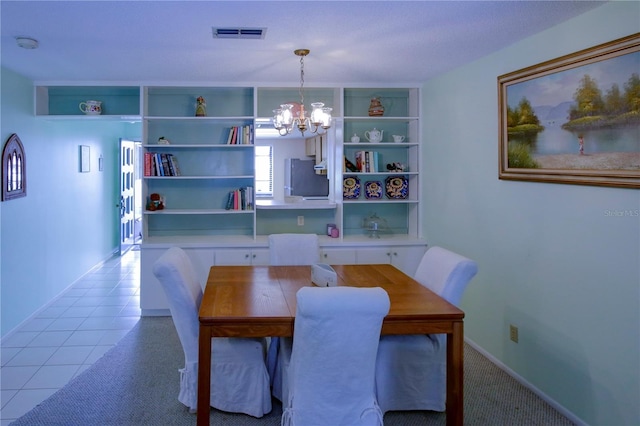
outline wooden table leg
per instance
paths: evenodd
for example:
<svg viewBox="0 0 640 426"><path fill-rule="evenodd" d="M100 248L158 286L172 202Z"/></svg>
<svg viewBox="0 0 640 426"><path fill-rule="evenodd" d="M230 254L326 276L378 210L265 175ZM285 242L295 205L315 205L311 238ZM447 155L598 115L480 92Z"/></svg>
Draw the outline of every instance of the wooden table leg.
<svg viewBox="0 0 640 426"><path fill-rule="evenodd" d="M464 362L463 364L464 340L463 321L458 321L453 323L453 333L447 335L447 388L446 411L446 423L450 426L454 425L459 426L463 425L463 407L464 403L463 390Z"/></svg>
<svg viewBox="0 0 640 426"><path fill-rule="evenodd" d="M209 326L200 324L199 331L198 385L197 404L197 426L209 426L210 404L211 359L211 330Z"/></svg>

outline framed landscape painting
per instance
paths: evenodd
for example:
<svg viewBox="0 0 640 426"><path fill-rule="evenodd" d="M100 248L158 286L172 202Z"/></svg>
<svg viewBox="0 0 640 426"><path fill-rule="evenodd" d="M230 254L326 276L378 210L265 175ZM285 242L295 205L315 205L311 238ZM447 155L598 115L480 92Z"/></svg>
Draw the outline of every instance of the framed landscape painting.
<svg viewBox="0 0 640 426"><path fill-rule="evenodd" d="M499 119L499 179L640 188L640 32L639 33L498 77Z"/></svg>

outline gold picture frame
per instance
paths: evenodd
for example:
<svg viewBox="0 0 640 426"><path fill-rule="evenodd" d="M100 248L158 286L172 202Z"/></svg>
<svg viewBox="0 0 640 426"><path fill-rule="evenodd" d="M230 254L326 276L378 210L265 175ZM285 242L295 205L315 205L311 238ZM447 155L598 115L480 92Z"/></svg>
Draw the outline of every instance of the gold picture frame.
<svg viewBox="0 0 640 426"><path fill-rule="evenodd" d="M498 77L499 121L499 179L636 188L640 188L640 57L640 32L632 35L507 74Z"/></svg>

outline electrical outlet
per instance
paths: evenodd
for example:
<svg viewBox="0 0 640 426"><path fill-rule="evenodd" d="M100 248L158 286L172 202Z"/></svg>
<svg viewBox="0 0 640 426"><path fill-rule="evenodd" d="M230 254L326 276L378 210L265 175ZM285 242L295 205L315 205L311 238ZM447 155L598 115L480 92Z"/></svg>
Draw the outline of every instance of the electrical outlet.
<svg viewBox="0 0 640 426"><path fill-rule="evenodd" d="M304 216L298 216L297 219L297 225L300 226L304 226Z"/></svg>
<svg viewBox="0 0 640 426"><path fill-rule="evenodd" d="M518 329L516 326L512 325L510 325L510 340L516 343L518 343Z"/></svg>

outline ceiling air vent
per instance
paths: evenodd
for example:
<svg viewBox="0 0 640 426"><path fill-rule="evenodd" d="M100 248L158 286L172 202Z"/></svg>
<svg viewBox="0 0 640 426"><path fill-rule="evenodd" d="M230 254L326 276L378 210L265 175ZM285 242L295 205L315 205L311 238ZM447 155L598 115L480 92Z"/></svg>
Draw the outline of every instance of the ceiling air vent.
<svg viewBox="0 0 640 426"><path fill-rule="evenodd" d="M213 38L230 39L264 39L266 32L266 28L213 28Z"/></svg>

